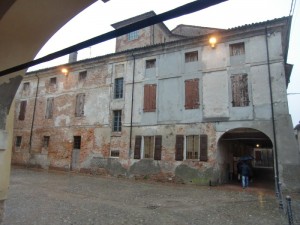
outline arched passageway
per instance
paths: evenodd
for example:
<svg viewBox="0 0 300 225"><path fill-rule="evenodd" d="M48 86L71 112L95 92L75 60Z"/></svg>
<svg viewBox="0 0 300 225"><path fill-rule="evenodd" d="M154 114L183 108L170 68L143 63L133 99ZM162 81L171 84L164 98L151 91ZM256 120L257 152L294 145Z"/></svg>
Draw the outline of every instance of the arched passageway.
<svg viewBox="0 0 300 225"><path fill-rule="evenodd" d="M240 161L245 161L250 165L251 171L250 186L255 187L270 188L271 190L274 186L274 168L273 145L269 137L262 132L261 131L249 128L237 128L224 133L220 138L218 142L218 155L217 159L220 172L220 182L223 184L228 183L240 185L237 166Z"/></svg>

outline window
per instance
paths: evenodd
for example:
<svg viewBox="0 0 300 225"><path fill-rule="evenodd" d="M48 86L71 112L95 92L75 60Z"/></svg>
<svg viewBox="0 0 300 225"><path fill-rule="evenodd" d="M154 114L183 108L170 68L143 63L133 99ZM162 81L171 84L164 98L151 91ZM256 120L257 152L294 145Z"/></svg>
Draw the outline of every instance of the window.
<svg viewBox="0 0 300 225"><path fill-rule="evenodd" d="M156 59L149 59L151 60L146 60L146 69L155 68L156 66Z"/></svg>
<svg viewBox="0 0 300 225"><path fill-rule="evenodd" d="M154 157L153 153L154 155L154 137L152 136L145 136L144 139L144 158L152 158Z"/></svg>
<svg viewBox="0 0 300 225"><path fill-rule="evenodd" d="M111 157L119 157L119 150L111 150Z"/></svg>
<svg viewBox="0 0 300 225"><path fill-rule="evenodd" d="M244 55L245 53L245 47L243 42L241 43L231 44L230 47L230 56Z"/></svg>
<svg viewBox="0 0 300 225"><path fill-rule="evenodd" d="M129 41L133 40L138 39L139 36L138 31L132 31L134 32L130 32L127 36L128 40Z"/></svg>
<svg viewBox="0 0 300 225"><path fill-rule="evenodd" d="M192 135L184 137L183 135L176 135L176 139L175 150L176 150L175 155L175 160L180 161L184 160L185 159L194 159L202 161L207 161L208 159L208 137L205 133L201 135ZM183 145L185 141L186 145ZM184 154L185 151L185 156Z"/></svg>
<svg viewBox="0 0 300 225"><path fill-rule="evenodd" d="M134 155L134 159L140 159L141 157L141 149L143 149L143 153L143 158L148 158L156 160L161 160L162 142L162 136L158 135L156 136L144 136L143 139L143 148L142 147L142 136L136 136L135 141Z"/></svg>
<svg viewBox="0 0 300 225"><path fill-rule="evenodd" d="M81 94L77 94L76 98L76 102L75 115L77 117L82 117L84 114L84 108L85 98L85 94L83 93L79 93Z"/></svg>
<svg viewBox="0 0 300 225"><path fill-rule="evenodd" d="M156 84L146 84L148 85L144 85L144 112L155 112L156 110Z"/></svg>
<svg viewBox="0 0 300 225"><path fill-rule="evenodd" d="M87 75L87 71L81 71L83 72L79 72L79 75L78 80L80 81L84 81L85 80Z"/></svg>
<svg viewBox="0 0 300 225"><path fill-rule="evenodd" d="M232 106L235 107L242 107L249 106L249 102L248 87L248 81L247 74L237 74L239 75L235 75L231 76L231 80L232 96Z"/></svg>
<svg viewBox="0 0 300 225"><path fill-rule="evenodd" d="M29 82L25 82L24 84L23 82L23 91L28 91L29 89L30 83Z"/></svg>
<svg viewBox="0 0 300 225"><path fill-rule="evenodd" d="M189 52L185 53L185 61L186 63L191 62L199 61L198 60L198 51L192 51L194 52Z"/></svg>
<svg viewBox="0 0 300 225"><path fill-rule="evenodd" d="M116 99L123 98L123 78L117 78L116 80L115 78L114 93L114 98Z"/></svg>
<svg viewBox="0 0 300 225"><path fill-rule="evenodd" d="M47 98L47 105L45 117L47 119L51 119L53 116L53 109L54 99L52 96L51 98Z"/></svg>
<svg viewBox="0 0 300 225"><path fill-rule="evenodd" d="M56 77L52 77L51 79L50 77L50 85L55 85L57 81Z"/></svg>
<svg viewBox="0 0 300 225"><path fill-rule="evenodd" d="M73 149L80 149L81 147L81 136L74 136L73 139Z"/></svg>
<svg viewBox="0 0 300 225"><path fill-rule="evenodd" d="M198 159L199 155L199 136L197 135L186 136L186 159Z"/></svg>
<svg viewBox="0 0 300 225"><path fill-rule="evenodd" d="M186 80L185 83L185 109L195 109L199 108L199 79L193 79L191 80Z"/></svg>
<svg viewBox="0 0 300 225"><path fill-rule="evenodd" d="M48 148L50 139L50 136L44 136L43 139L43 148Z"/></svg>
<svg viewBox="0 0 300 225"><path fill-rule="evenodd" d="M122 111L120 110L117 110L113 111L113 131L116 132L120 132L122 128L122 124L121 117Z"/></svg>
<svg viewBox="0 0 300 225"><path fill-rule="evenodd" d="M16 147L20 147L21 145L22 140L22 136L16 136L16 140L15 145Z"/></svg>
<svg viewBox="0 0 300 225"><path fill-rule="evenodd" d="M24 120L25 119L25 115L26 111L27 101L21 101L20 104L20 108L19 115L18 119L20 120Z"/></svg>

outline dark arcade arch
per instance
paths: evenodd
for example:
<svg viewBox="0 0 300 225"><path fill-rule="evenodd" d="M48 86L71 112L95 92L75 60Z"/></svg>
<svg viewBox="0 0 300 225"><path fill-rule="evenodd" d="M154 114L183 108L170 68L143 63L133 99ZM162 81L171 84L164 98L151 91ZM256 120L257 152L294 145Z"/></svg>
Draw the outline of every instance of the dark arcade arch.
<svg viewBox="0 0 300 225"><path fill-rule="evenodd" d="M232 184L241 185L238 180L237 163L245 158L249 158L248 162L252 169L252 173L250 187L257 187L261 188L274 189L274 185L275 181L274 176L274 163L273 144L270 138L262 132L258 130L250 128L236 128L226 132L218 139L218 152L217 159L220 172L220 184Z"/></svg>

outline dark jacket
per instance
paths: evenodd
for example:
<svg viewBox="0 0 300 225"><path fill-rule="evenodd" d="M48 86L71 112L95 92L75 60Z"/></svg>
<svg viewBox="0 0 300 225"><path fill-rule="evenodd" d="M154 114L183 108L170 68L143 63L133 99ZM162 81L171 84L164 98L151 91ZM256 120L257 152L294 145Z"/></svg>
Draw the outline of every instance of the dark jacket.
<svg viewBox="0 0 300 225"><path fill-rule="evenodd" d="M250 167L245 163L243 163L240 168L242 170L240 171L242 176L249 176L250 174Z"/></svg>

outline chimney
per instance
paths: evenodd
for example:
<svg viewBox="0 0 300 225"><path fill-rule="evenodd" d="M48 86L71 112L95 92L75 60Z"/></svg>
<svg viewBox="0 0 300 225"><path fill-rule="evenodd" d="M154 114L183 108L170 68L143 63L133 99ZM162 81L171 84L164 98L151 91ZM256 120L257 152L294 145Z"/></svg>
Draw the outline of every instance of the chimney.
<svg viewBox="0 0 300 225"><path fill-rule="evenodd" d="M69 56L69 63L72 63L77 61L77 56L78 52L76 51L77 52L70 53Z"/></svg>

